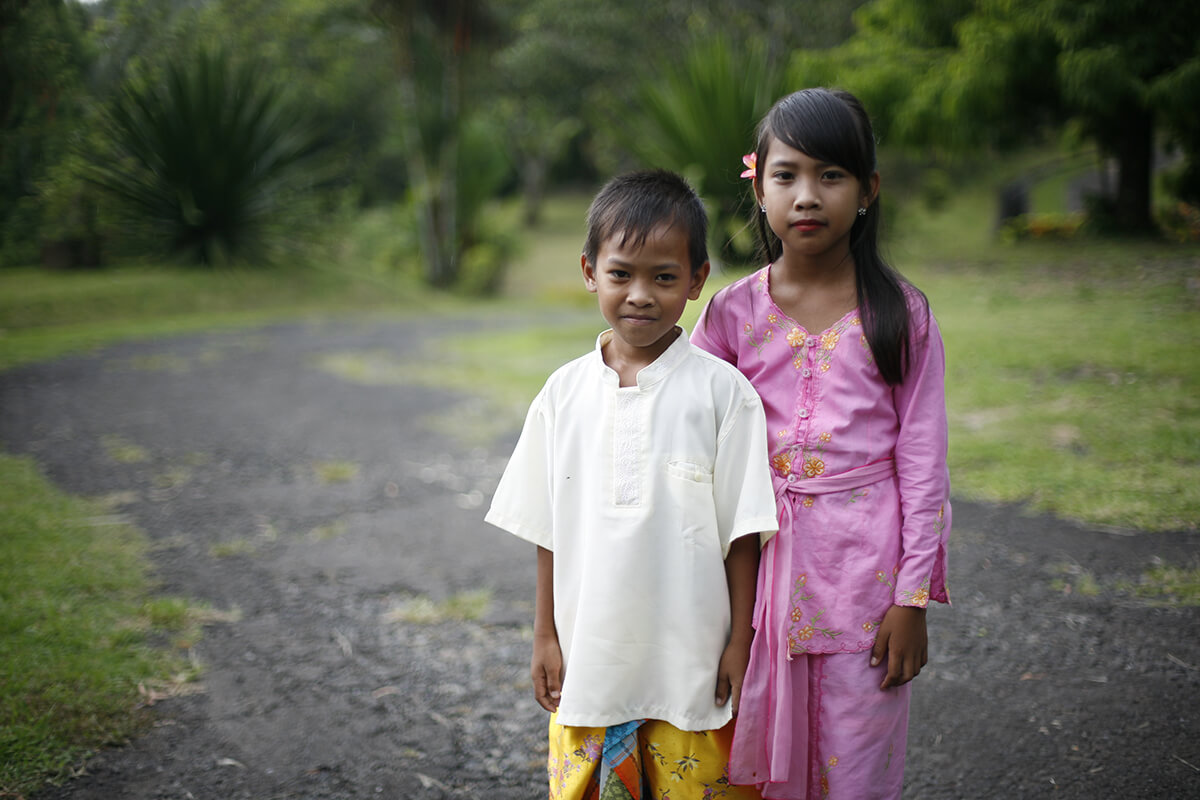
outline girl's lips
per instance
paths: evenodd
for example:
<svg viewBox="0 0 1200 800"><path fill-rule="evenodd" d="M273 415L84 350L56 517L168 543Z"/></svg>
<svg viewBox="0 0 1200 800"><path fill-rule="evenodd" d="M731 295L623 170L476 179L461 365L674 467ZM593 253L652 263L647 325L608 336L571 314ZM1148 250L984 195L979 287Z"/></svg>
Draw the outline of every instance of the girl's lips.
<svg viewBox="0 0 1200 800"><path fill-rule="evenodd" d="M791 227L803 231L809 231L817 229L824 226L824 223L814 220L800 220L791 224Z"/></svg>

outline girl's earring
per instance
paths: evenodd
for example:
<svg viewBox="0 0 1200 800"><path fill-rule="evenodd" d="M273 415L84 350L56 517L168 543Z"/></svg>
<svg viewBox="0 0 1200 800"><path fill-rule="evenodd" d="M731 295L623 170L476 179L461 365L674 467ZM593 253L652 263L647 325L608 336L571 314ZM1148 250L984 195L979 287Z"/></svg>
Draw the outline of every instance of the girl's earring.
<svg viewBox="0 0 1200 800"><path fill-rule="evenodd" d="M765 213L766 213L766 208L765 204L760 204L760 212Z"/></svg>
<svg viewBox="0 0 1200 800"><path fill-rule="evenodd" d="M867 213L867 208L865 207L860 207L858 210L858 216L865 216Z"/></svg>

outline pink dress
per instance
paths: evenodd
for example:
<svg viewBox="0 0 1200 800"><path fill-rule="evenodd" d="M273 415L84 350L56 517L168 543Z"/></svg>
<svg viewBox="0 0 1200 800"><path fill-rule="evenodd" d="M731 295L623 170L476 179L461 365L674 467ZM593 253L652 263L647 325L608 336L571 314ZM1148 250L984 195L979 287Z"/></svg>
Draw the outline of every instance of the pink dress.
<svg viewBox="0 0 1200 800"><path fill-rule="evenodd" d="M950 527L949 482L946 464L947 432L944 396L944 353L936 322L917 293L910 292L912 327L909 364L904 382L893 388L884 381L875 366L858 311L851 311L823 332L809 332L777 308L769 293L769 266L721 290L707 306L693 334L692 342L737 366L758 390L766 411L769 453L781 529L763 551L755 613L756 634L741 702L730 774L735 782L794 787L771 797L804 797L803 784L822 774L816 766L800 767L814 755L796 733L818 728L793 718L806 710L794 700L806 691L792 686L795 656L861 653L870 650L883 615L892 604L925 607L930 600L946 602L946 540ZM847 710L872 698L863 696L844 699ZM828 757L838 764L846 755Z"/></svg>

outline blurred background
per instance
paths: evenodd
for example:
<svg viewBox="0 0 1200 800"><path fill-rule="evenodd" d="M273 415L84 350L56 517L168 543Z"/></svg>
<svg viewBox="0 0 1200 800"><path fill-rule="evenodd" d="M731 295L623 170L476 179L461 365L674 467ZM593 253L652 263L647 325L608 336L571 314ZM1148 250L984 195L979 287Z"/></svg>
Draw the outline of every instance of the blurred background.
<svg viewBox="0 0 1200 800"><path fill-rule="evenodd" d="M112 343L198 332L263 331L267 322L341 319L418 329L403 344L334 348L296 369L334 376L349 388L433 386L466 398L415 422L483 462L500 464L531 398L554 367L590 348L603 321L578 277L585 213L592 193L615 172L652 165L682 171L703 195L711 217L715 270L703 298L757 266L749 182L739 177L759 118L781 94L813 85L844 87L863 99L879 137L886 254L930 299L946 343L951 472L956 500L983 501L1015 517L1032 510L1090 531L1187 543L1200 523L1200 3L1189 0L661 0L0 0L0 406L13 400L43 363ZM189 683L200 668L187 660L199 626L221 616L183 600L154 597L147 550L117 511L137 508L133 489L101 501L64 495L41 476L52 458L0 453L0 796L69 774L83 749L125 738L138 691ZM1196 557L1132 560L1118 571L1086 560L1031 564L1021 578L1049 594L1109 608L1178 611L1185 631L1200 600L1200 564ZM159 398L150 392L97 443L86 469L110 476L162 459L149 432L115 426L147 422ZM171 351L124 365L122 375L183 376L208 364ZM331 483L372 491L352 452L322 465ZM215 550L210 558L269 550L274 532ZM159 489L188 483L204 455L155 477ZM145 667L146 646L167 638L179 653ZM491 487L480 484L460 507L478 515ZM288 369L275 351L261 356L262 371ZM349 540L336 518L317 539ZM95 550L130 541L128 561ZM83 437L70 432L53 444L59 457ZM109 573L132 577L119 591Z"/></svg>
<svg viewBox="0 0 1200 800"><path fill-rule="evenodd" d="M675 169L690 177L709 207L716 274L710 290L756 266L750 183L739 177L758 119L780 95L809 85L839 86L859 94L873 118L880 145L885 245L894 263L929 295L947 338L955 484L967 496L1014 502L1096 523L1156 529L1194 529L1200 514L1198 377L1200 269L1200 5L1182 0L1147 5L1139 0L832 0L812 2L509 0L0 0L0 369L110 341L311 313L453 309L588 309L577 268L588 198L612 173L648 165ZM426 378L507 398L504 409L482 406L480 427L496 432L518 425L521 410L554 365L591 344L597 316L568 336L561 329L461 343L462 371ZM407 365L405 374L426 375L427 365Z"/></svg>
<svg viewBox="0 0 1200 800"><path fill-rule="evenodd" d="M521 246L542 221L548 199L568 188L587 192L614 172L649 164L686 172L707 200L714 219L714 247L727 265L749 264L753 255L740 162L758 118L780 94L809 85L837 85L859 94L872 114L885 156L885 197L934 212L955 201L967 183L992 183L995 205L978 223L1011 237L1074 237L1081 226L1102 234L1157 232L1183 242L1200 236L1196 207L1200 197L1200 53L1196 41L1200 10L1181 0L1155 5L1151 15L1135 0L981 2L977 0L834 0L800 5L756 0L671 0L653 4L572 0L37 0L0 1L0 267L104 268L150 259L193 264L313 264L475 294L497 293Z"/></svg>

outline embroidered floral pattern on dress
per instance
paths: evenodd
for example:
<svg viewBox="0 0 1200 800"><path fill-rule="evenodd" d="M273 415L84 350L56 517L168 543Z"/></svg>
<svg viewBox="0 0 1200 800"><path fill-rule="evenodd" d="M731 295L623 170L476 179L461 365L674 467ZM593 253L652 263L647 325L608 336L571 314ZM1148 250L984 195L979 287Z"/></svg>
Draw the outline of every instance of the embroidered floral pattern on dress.
<svg viewBox="0 0 1200 800"><path fill-rule="evenodd" d="M822 796L827 798L830 794L830 785L828 775L832 770L839 762L838 756L831 756L821 768L820 781Z"/></svg>
<svg viewBox="0 0 1200 800"><path fill-rule="evenodd" d="M755 351L761 355L762 349L773 339L774 329L770 327L766 328L761 335L756 338L753 325L750 323L746 323L743 329L746 336L751 345L755 348Z"/></svg>
<svg viewBox="0 0 1200 800"><path fill-rule="evenodd" d="M790 624L787 638L789 652L800 654L808 651L807 642L818 636L831 640L836 639L843 632L819 625L826 611L824 608L806 618L806 613L800 604L813 599L814 595L806 590L807 574L801 574L796 578L791 599Z"/></svg>
<svg viewBox="0 0 1200 800"><path fill-rule="evenodd" d="M877 581L885 585L894 592L895 586L893 580L899 571L899 565L896 565L893 569L890 576L888 574L881 570L876 571L875 575Z"/></svg>
<svg viewBox="0 0 1200 800"><path fill-rule="evenodd" d="M902 605L909 605L917 607L924 608L928 606L929 598L930 578L926 578L918 588L914 590L901 591L898 596L898 602Z"/></svg>

